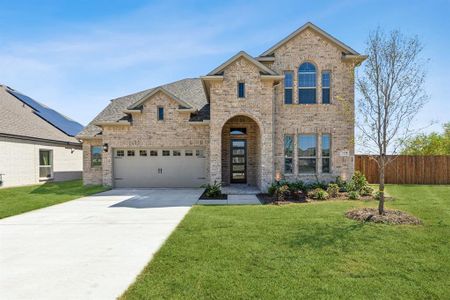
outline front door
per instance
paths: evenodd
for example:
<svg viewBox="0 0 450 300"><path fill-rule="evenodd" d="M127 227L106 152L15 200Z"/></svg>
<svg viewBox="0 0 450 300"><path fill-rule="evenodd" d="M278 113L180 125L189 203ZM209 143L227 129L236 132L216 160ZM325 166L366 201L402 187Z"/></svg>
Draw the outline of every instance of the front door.
<svg viewBox="0 0 450 300"><path fill-rule="evenodd" d="M246 167L247 155L247 141L242 139L232 139L231 142L231 175L230 173L231 178L230 183L246 183L247 181Z"/></svg>

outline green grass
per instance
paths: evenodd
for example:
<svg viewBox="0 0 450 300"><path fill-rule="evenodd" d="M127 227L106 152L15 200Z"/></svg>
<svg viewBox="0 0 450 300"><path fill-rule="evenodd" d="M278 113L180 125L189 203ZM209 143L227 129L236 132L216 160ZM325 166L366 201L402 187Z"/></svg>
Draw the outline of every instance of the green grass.
<svg viewBox="0 0 450 300"><path fill-rule="evenodd" d="M76 180L74 181L70 181L50 183L46 183L42 185L38 185L0 189L0 219L11 216L60 203L104 191L108 188L101 186L83 186L81 180Z"/></svg>
<svg viewBox="0 0 450 300"><path fill-rule="evenodd" d="M129 289L123 294L122 299L254 299L258 298L271 299L450 299L450 186L388 186L388 192L397 199L387 203L387 207L405 210L421 218L424 224L419 226L370 224L363 224L344 218L344 212L353 207L362 206L376 206L376 202L364 203L360 201L332 201L309 204L294 204L286 206L197 206L193 208Z"/></svg>

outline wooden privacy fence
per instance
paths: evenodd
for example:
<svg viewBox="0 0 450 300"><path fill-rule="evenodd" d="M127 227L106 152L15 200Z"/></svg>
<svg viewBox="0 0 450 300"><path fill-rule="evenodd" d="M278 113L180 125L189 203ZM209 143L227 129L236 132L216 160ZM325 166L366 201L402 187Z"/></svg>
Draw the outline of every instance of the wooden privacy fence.
<svg viewBox="0 0 450 300"><path fill-rule="evenodd" d="M450 184L450 156L419 156L400 155L396 156L389 156L394 160L388 164L385 173L385 183L402 184ZM379 183L378 164L368 155L355 155L355 170L359 171L365 175L369 183Z"/></svg>

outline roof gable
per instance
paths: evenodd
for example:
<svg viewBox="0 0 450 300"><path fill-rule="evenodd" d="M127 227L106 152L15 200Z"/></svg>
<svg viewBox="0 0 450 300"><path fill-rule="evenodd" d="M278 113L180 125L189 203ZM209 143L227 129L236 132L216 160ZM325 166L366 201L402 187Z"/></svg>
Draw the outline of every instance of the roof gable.
<svg viewBox="0 0 450 300"><path fill-rule="evenodd" d="M268 56L273 55L276 49L277 49L304 31L310 29L318 33L336 45L342 48L350 54L355 55L359 55L359 53L353 49L337 39L326 32L312 23L308 22L302 26L282 40L261 54L260 57Z"/></svg>
<svg viewBox="0 0 450 300"><path fill-rule="evenodd" d="M277 73L261 63L255 59L245 52L241 51L235 55L219 66L212 71L207 74L209 76L218 75L222 73L224 69L235 61L241 58L245 58L246 59L260 69L260 71L268 75L277 75Z"/></svg>
<svg viewBox="0 0 450 300"><path fill-rule="evenodd" d="M142 104L148 100L153 96L159 92L161 92L165 94L170 98L174 100L180 104L182 106L186 108L193 108L193 106L189 103L179 98L169 91L163 87L159 87L152 90L148 93L144 95L141 99L129 106L128 109L135 109L139 108Z"/></svg>

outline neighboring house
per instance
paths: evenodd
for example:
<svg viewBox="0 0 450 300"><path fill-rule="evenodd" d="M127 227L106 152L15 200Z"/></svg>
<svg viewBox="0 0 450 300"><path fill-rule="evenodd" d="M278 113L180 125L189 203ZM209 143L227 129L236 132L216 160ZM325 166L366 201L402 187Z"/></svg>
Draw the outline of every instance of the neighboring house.
<svg viewBox="0 0 450 300"><path fill-rule="evenodd" d="M118 187L195 187L207 182L242 183L257 186L264 191L278 173L288 180L331 180L340 175L348 178L354 171L354 69L366 58L311 23L307 23L256 58L241 51L206 75L199 78L185 79L112 100L109 104L77 137L83 140L84 162L84 184L96 183ZM101 164L94 164L92 158L103 149Z"/></svg>
<svg viewBox="0 0 450 300"><path fill-rule="evenodd" d="M82 149L81 144L74 136L83 129L82 125L64 116L27 96L4 85L0 85L0 171L2 183L1 187L35 184L51 180L56 181L79 179L82 175Z"/></svg>

